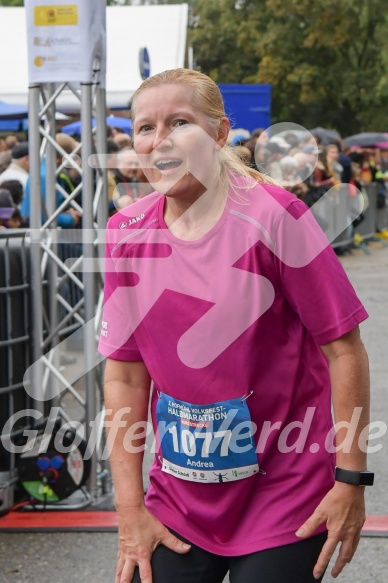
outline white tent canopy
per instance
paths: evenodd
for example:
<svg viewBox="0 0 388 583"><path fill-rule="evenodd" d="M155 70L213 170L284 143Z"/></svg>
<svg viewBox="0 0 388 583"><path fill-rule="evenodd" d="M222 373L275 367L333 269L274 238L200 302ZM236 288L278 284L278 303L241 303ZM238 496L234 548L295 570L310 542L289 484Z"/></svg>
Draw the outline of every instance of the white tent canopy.
<svg viewBox="0 0 388 583"><path fill-rule="evenodd" d="M142 83L139 68L139 49L146 46L150 57L151 75L165 70L184 66L185 62L188 9L187 4L174 5L134 6L107 7L107 78L106 82L108 107L126 107L132 93ZM27 47L26 36L26 21L24 8L0 7L0 100L10 103L27 104L28 96ZM57 105L63 109L74 108L74 98L66 99L66 92Z"/></svg>

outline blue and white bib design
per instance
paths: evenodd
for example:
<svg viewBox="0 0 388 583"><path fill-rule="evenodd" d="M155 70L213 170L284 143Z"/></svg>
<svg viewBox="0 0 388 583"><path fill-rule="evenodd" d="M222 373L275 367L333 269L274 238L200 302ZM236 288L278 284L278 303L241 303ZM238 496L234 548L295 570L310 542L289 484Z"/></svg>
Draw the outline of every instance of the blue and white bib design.
<svg viewBox="0 0 388 583"><path fill-rule="evenodd" d="M236 399L204 405L196 405L170 397L164 393L159 393L156 412L161 449L162 470L183 480L207 483L227 482L247 478L259 472L258 459L255 449L250 413L245 399Z"/></svg>

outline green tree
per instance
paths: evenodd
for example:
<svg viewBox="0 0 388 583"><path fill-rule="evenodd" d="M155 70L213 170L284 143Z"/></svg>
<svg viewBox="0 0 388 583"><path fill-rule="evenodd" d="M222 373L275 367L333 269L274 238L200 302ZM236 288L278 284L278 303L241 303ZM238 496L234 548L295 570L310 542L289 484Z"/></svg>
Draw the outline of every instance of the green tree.
<svg viewBox="0 0 388 583"><path fill-rule="evenodd" d="M107 6L113 6L118 5L116 6L123 5L130 5L134 3L130 0L107 0Z"/></svg>
<svg viewBox="0 0 388 583"><path fill-rule="evenodd" d="M210 75L216 82L231 83L242 83L257 73L258 58L258 35L261 28L266 25L265 15L263 11L254 10L256 2L240 2L237 9L235 0L197 0L194 5L192 15L193 29L188 37L194 48L194 56L198 67L205 73Z"/></svg>
<svg viewBox="0 0 388 583"><path fill-rule="evenodd" d="M14 7L23 6L24 4L24 0L0 0L0 6Z"/></svg>
<svg viewBox="0 0 388 583"><path fill-rule="evenodd" d="M195 10L197 25L191 36L199 68L219 82L252 82L271 83L273 87L273 121L293 121L309 127L320 125L336 127L344 134L365 130L388 130L388 48L386 0L253 0L198 0Z"/></svg>

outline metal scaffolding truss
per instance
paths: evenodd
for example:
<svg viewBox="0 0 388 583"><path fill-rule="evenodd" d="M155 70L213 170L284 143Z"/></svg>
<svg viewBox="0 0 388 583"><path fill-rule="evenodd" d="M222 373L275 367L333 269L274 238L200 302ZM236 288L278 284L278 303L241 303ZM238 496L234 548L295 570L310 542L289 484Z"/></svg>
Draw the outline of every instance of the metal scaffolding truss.
<svg viewBox="0 0 388 583"><path fill-rule="evenodd" d="M102 276L99 267L102 251L102 238L107 219L107 199L106 170L103 162L91 165L89 160L92 155L103 156L106 151L106 114L105 91L98 83L99 71L94 71L94 82L81 84L79 89L70 83L64 83L57 87L51 84L36 84L29 87L29 133L31 210L30 223L32 318L31 322L32 364L25 377L25 387L28 394L33 397L35 408L48 418L53 410L58 411L61 424L74 422L83 427L85 440L98 444L89 451L91 470L85 492L88 503L101 492L101 476L108 475L101 457L103 430L102 376L97 351L97 317L102 305ZM64 151L56 141L56 102L63 91L69 91L79 103L81 114L81 142L70 154ZM57 227L58 215L72 208L81 214L82 228L62 229ZM71 193L67 192L57 181L64 168L80 174L81 182ZM74 346L76 340L81 347L77 367L63 366L63 349ZM45 196L42 196L41 172L42 162L45 167ZM96 418L99 422L97 439L95 424ZM96 118L96 127L92 128L92 117ZM90 261L94 261L95 269L90 269ZM106 492L106 481L102 486ZM87 262L89 269L83 267Z"/></svg>

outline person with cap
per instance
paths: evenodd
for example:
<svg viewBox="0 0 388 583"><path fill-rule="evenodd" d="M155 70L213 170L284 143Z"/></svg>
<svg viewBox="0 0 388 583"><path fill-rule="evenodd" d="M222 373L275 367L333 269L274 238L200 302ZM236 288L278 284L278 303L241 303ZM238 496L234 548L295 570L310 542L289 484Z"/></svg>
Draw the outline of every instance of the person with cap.
<svg viewBox="0 0 388 583"><path fill-rule="evenodd" d="M24 195L29 173L29 151L28 142L23 142L14 146L12 150L12 159L8 168L0 174L0 186L4 181L17 180L22 184Z"/></svg>

